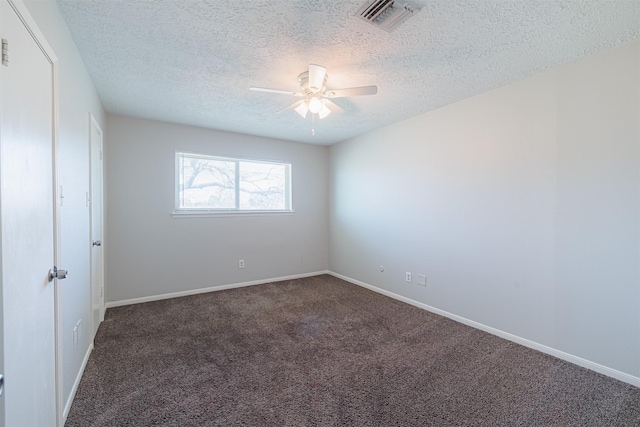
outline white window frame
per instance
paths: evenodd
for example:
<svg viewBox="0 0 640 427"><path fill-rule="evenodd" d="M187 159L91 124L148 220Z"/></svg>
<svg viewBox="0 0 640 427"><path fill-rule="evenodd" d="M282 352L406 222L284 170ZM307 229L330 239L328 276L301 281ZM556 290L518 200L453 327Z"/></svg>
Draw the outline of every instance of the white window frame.
<svg viewBox="0 0 640 427"><path fill-rule="evenodd" d="M172 214L173 218L196 217L244 216L281 215L289 215L293 214L292 194L292 166L290 162L237 157L227 157L183 151L175 151L175 158L174 185L175 191L174 210ZM180 159L182 156L193 157L211 160L231 162L235 162L235 208L184 208L180 207ZM279 210L274 209L270 210L255 210L257 209L244 210L239 208L240 198L240 187L239 183L240 165L243 162L251 163L272 164L285 166L285 209Z"/></svg>

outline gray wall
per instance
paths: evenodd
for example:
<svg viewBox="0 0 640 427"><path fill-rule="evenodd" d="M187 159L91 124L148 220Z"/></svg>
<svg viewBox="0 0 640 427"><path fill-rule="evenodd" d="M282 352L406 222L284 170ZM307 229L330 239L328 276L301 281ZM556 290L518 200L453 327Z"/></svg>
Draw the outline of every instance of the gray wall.
<svg viewBox="0 0 640 427"><path fill-rule="evenodd" d="M105 245L107 257L107 302L113 302L195 290L217 286L255 281L327 270L328 264L328 147L317 146L113 115L109 115L105 148L107 163L107 232ZM172 218L175 194L175 151L184 151L223 156L286 161L292 164L293 215L235 216L200 218ZM238 269L238 259L245 259L245 269Z"/></svg>
<svg viewBox="0 0 640 427"><path fill-rule="evenodd" d="M82 365L93 339L91 332L90 244L89 209L86 205L86 193L89 189L89 113L93 114L100 125L104 128L105 114L95 89L55 2L51 1L27 1L26 6L58 58L59 118L58 153L59 182L64 188L64 205L59 209L60 221L61 268L67 269L70 275L60 285L62 316L62 321L63 403L67 411L70 407L72 390L81 373ZM78 320L82 320L77 346L73 347L73 330Z"/></svg>
<svg viewBox="0 0 640 427"><path fill-rule="evenodd" d="M330 270L337 273L430 306L636 377L640 376L640 203L639 154L640 132L640 44L634 43L401 122L330 147ZM427 288L416 285L415 274L427 274ZM406 271L414 273L414 284L403 279Z"/></svg>

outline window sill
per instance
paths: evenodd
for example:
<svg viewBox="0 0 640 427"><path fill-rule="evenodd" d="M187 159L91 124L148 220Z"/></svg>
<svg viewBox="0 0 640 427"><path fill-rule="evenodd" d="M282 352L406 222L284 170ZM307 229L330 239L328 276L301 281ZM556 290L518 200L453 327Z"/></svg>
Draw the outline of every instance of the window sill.
<svg viewBox="0 0 640 427"><path fill-rule="evenodd" d="M204 218L227 217L244 217L267 216L272 216L293 215L295 211L289 210L284 211L221 211L217 212L211 211L175 211L171 213L172 218L178 218L182 219L187 218Z"/></svg>

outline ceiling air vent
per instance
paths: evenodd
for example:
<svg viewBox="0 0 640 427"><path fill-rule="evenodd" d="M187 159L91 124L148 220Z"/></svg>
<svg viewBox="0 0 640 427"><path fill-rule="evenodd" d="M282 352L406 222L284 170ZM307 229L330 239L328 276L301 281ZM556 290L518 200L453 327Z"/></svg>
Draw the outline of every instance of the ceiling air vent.
<svg viewBox="0 0 640 427"><path fill-rule="evenodd" d="M388 32L393 30L419 10L405 3L400 3L393 0L374 0L366 2L354 15L371 24Z"/></svg>

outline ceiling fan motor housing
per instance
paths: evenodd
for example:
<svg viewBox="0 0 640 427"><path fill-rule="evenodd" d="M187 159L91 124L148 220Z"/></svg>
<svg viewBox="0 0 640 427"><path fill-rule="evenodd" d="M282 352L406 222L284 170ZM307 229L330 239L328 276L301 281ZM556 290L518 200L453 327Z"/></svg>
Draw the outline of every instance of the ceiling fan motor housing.
<svg viewBox="0 0 640 427"><path fill-rule="evenodd" d="M298 76L298 80L300 85L301 90L307 95L318 93L322 93L326 90L326 86L328 78L328 74L325 74L321 88L311 88L309 85L309 72L305 71Z"/></svg>

